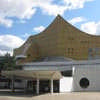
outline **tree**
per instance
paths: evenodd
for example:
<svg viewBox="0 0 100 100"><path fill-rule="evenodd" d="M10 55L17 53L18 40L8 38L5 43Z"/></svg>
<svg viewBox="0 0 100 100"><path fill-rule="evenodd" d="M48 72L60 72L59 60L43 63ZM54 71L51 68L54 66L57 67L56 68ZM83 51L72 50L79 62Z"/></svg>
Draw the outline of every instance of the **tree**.
<svg viewBox="0 0 100 100"><path fill-rule="evenodd" d="M16 65L16 62L14 57L13 56L9 56L11 55L7 53L5 56L0 57L0 70L11 70L15 69Z"/></svg>

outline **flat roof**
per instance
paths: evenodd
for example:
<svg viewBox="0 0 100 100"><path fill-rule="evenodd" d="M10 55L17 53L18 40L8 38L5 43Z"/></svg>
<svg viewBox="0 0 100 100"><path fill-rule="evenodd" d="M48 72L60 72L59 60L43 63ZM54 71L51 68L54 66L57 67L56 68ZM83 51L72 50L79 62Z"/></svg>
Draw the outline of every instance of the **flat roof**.
<svg viewBox="0 0 100 100"><path fill-rule="evenodd" d="M21 64L24 66L63 66L61 65L65 66L74 65L78 65L85 64L83 65L87 64L85 65L89 64L87 65L91 64L89 65L94 64L100 64L100 59L95 59L97 60L86 60L76 61L72 61L66 62L68 61L64 62L57 62L53 61L49 62L32 62Z"/></svg>
<svg viewBox="0 0 100 100"><path fill-rule="evenodd" d="M23 65L23 69L26 70L53 70L66 71L64 70L68 71L66 70L72 70L72 67L75 66L75 67L80 66L81 68L81 65L100 65L100 59L95 59L97 60L87 60L77 61L63 62L33 62L22 64Z"/></svg>

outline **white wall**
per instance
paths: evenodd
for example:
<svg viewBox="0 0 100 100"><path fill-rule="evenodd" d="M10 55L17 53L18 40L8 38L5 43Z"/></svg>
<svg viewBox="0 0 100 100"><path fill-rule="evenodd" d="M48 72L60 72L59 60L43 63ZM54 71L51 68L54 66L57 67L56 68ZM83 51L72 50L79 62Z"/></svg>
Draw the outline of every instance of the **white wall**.
<svg viewBox="0 0 100 100"><path fill-rule="evenodd" d="M72 72L74 72L73 75L73 91L100 91L100 65L83 65L75 67L74 71ZM86 88L85 89L81 87L79 83L81 78L83 78L86 77L89 81L89 86Z"/></svg>
<svg viewBox="0 0 100 100"><path fill-rule="evenodd" d="M72 90L72 84L73 78L71 77L62 77L60 80L60 92L71 92Z"/></svg>

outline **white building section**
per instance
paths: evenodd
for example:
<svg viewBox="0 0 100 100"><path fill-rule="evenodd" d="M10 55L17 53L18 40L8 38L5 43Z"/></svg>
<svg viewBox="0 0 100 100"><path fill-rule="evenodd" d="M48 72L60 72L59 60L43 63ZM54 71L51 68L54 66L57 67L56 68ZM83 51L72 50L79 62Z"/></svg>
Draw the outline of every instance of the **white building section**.
<svg viewBox="0 0 100 100"><path fill-rule="evenodd" d="M71 77L62 77L60 80L60 92L71 92L73 87L72 88L73 84L72 86L73 82L73 78Z"/></svg>
<svg viewBox="0 0 100 100"><path fill-rule="evenodd" d="M41 62L27 63L23 65L23 69L21 70L6 71L2 71L2 75L8 77L8 78L12 78L12 76L20 77L24 79L24 78L28 80L37 80L36 89L37 94L39 94L40 86L39 88L41 81L39 84L39 81L44 80L50 80L50 85L47 85L50 87L50 91L51 93L55 92L54 90L56 89L55 84L55 80L57 80L59 82L56 84L59 91L60 92L78 92L83 91L81 92L88 91L100 91L100 77L99 79L100 73L100 60L88 60L86 61L79 61L65 62L52 62L54 61L48 62Z"/></svg>
<svg viewBox="0 0 100 100"><path fill-rule="evenodd" d="M94 65L88 66L90 65L84 65L82 66L83 65L75 67L74 71L73 72L73 91L100 91L100 64L98 65Z"/></svg>

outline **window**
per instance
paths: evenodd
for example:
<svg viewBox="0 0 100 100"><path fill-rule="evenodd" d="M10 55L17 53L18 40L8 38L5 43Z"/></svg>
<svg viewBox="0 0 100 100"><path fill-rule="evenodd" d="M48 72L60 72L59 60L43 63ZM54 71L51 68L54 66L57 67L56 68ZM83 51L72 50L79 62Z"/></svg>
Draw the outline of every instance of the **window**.
<svg viewBox="0 0 100 100"><path fill-rule="evenodd" d="M74 49L72 48L68 48L68 54L71 55L74 53Z"/></svg>
<svg viewBox="0 0 100 100"><path fill-rule="evenodd" d="M83 78L79 81L81 82L79 83L81 88L88 88L89 84L89 80L87 78Z"/></svg>
<svg viewBox="0 0 100 100"><path fill-rule="evenodd" d="M29 54L26 56L30 57L32 55Z"/></svg>
<svg viewBox="0 0 100 100"><path fill-rule="evenodd" d="M17 79L16 78L15 82L21 83L22 81L23 80Z"/></svg>
<svg viewBox="0 0 100 100"><path fill-rule="evenodd" d="M89 41L88 41L87 41L84 40L79 42L83 43L89 43Z"/></svg>
<svg viewBox="0 0 100 100"><path fill-rule="evenodd" d="M68 70L70 71L63 71L61 72L62 76L68 77L72 76L72 70Z"/></svg>
<svg viewBox="0 0 100 100"><path fill-rule="evenodd" d="M68 40L72 40L70 41L74 40L74 37L70 37L72 36L68 37Z"/></svg>

